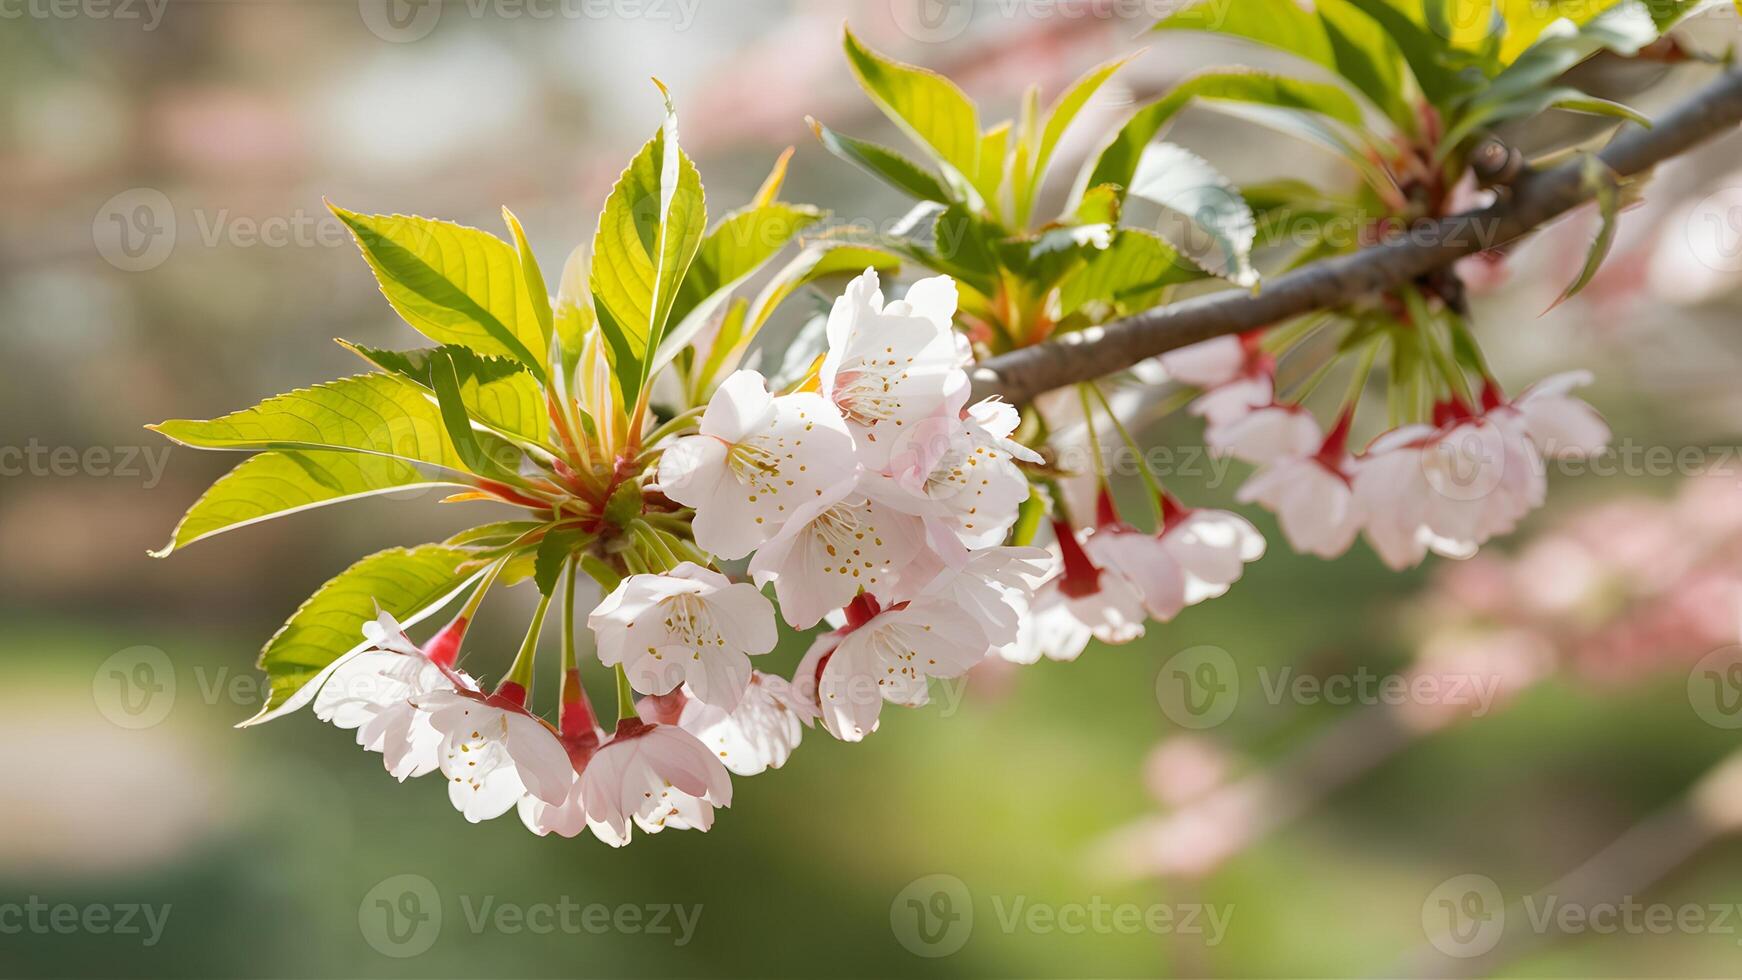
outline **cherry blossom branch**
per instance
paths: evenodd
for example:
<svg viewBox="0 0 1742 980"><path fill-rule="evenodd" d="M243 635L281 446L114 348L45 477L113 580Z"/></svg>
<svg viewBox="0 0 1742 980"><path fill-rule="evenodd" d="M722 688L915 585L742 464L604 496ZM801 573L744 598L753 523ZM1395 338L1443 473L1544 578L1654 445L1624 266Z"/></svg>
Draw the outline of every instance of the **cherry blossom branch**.
<svg viewBox="0 0 1742 980"><path fill-rule="evenodd" d="M1573 160L1547 170L1523 172L1493 205L1420 225L1397 238L1346 256L1320 261L1269 280L1257 295L1231 290L1194 297L1035 346L1012 351L980 363L974 373L974 397L997 395L1020 405L1049 390L1110 375L1150 357L1219 336L1251 330L1317 310L1337 307L1423 276L1458 259L1515 240L1595 196L1581 161ZM1726 70L1716 81L1658 120L1651 129L1628 127L1597 156L1620 177L1636 175L1742 124L1742 71Z"/></svg>

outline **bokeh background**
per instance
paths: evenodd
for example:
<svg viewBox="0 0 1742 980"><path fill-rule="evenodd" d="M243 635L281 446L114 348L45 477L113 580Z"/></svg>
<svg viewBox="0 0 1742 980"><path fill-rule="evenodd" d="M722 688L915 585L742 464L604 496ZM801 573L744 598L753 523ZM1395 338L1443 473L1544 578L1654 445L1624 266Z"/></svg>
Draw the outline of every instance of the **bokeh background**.
<svg viewBox="0 0 1742 980"><path fill-rule="evenodd" d="M1484 341L1512 387L1568 366L1591 367L1620 451L1581 472L1554 472L1549 506L1476 560L1390 575L1363 547L1332 564L1291 555L1261 514L1273 551L1231 592L1124 648L1092 647L1078 662L986 671L856 746L812 734L785 769L737 782L735 803L710 834L668 833L623 849L530 836L512 816L474 828L450 809L438 779L397 785L344 734L303 716L232 732L259 704L254 653L303 596L364 552L437 539L477 517L426 498L356 502L242 530L154 561L178 514L233 458L169 448L140 427L168 417L208 417L359 368L330 338L412 346L322 200L496 227L503 203L523 217L549 276L591 229L611 179L659 121L653 74L671 86L715 214L750 196L782 147L796 145L787 198L886 223L901 205L810 140L805 113L855 133L895 138L851 83L837 41L845 19L875 48L948 72L994 113L1008 113L1029 81L1052 93L1091 64L1149 47L1098 99L1062 152L1075 162L1118 115L1197 66L1270 59L1196 38L1139 39L1163 8L1140 2L656 0L467 0L411 5L359 0L5 0L0 7L0 428L0 584L0 975L169 977L1348 976L1352 975L1719 976L1742 970L1741 894L1742 779L1724 766L1742 727L1742 459L1742 178L1734 135L1656 173L1602 276L1583 296L1546 314L1595 228L1590 215L1572 215L1498 266L1469 266ZM1335 175L1332 160L1196 110L1170 133L1238 179ZM1502 693L1488 709L1268 693L1279 678L1356 679L1482 678ZM1610 930L1534 924L1522 900L1538 892L1584 908L1608 900L1705 911L1704 926ZM1192 500L1228 501L1244 472L1195 458L1196 424L1175 418L1149 426L1145 441L1181 449L1170 483ZM540 932L538 908L571 904L628 916L659 905L701 906L687 937L635 926ZM1709 71L1597 65L1605 91L1661 109ZM1470 904L1506 919L1487 956L1447 955L1435 924ZM1203 715L1181 707L1178 676L1207 664L1238 685ZM1717 52L1738 38L1736 12L1720 5L1682 31L1689 43ZM520 609L487 610L470 657L508 652ZM156 940L114 928L131 905L169 907ZM801 296L781 318L786 329L824 300ZM1492 934L1468 932L1452 953L1478 952ZM795 663L803 638L789 638L776 658Z"/></svg>

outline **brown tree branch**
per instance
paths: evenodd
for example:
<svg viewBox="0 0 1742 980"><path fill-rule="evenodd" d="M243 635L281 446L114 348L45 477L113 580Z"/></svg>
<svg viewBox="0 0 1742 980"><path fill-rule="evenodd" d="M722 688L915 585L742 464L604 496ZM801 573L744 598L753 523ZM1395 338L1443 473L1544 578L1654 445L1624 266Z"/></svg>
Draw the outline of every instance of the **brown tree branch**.
<svg viewBox="0 0 1742 980"><path fill-rule="evenodd" d="M991 358L977 366L973 374L975 398L1001 394L1008 402L1023 403L1048 390L1117 373L1146 358L1218 336L1254 329L1314 311L1336 307L1409 281L1473 253L1510 242L1593 197L1577 160L1550 169L1523 174L1512 186L1510 193L1486 208L1427 223L1382 244L1291 271L1267 282L1257 295L1231 290L1190 298L1052 341ZM1742 123L1742 71L1727 69L1719 79L1658 120L1651 130L1630 126L1598 155L1620 177L1638 174Z"/></svg>

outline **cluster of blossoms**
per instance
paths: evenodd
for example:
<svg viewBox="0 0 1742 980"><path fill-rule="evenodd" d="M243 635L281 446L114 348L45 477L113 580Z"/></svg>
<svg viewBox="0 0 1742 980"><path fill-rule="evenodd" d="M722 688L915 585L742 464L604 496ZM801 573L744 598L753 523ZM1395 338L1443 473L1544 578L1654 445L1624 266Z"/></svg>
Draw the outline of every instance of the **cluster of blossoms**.
<svg viewBox="0 0 1742 980"><path fill-rule="evenodd" d="M1283 533L1296 550L1328 558L1340 556L1362 533L1385 564L1398 570L1418 564L1429 551L1448 557L1467 558L1488 539L1511 532L1525 515L1544 502L1547 459L1586 456L1604 451L1611 433L1600 416L1570 391L1591 381L1584 371L1552 376L1508 400L1492 377L1484 377L1473 403L1455 391L1433 404L1429 421L1396 426L1373 439L1363 452L1348 449L1358 392L1342 408L1328 433L1302 405L1276 400L1273 362L1252 336L1219 338L1163 356L1163 363L1174 378L1205 390L1191 410L1207 419L1206 441L1212 451L1254 464L1260 469L1239 492L1240 501L1259 504L1276 513Z"/></svg>
<svg viewBox="0 0 1742 980"><path fill-rule="evenodd" d="M587 830L613 846L627 843L634 830L709 829L715 808L731 804L730 773L749 776L785 763L806 729L818 723L837 738L856 742L877 728L882 704L924 705L928 679L960 676L993 651L1016 644L1025 612L1048 569L1048 551L1004 544L1030 489L1018 461L1039 462L1040 457L1011 438L1021 419L1013 407L994 400L967 405L969 348L952 326L956 285L945 276L915 283L904 299L885 303L874 271L853 280L828 317L828 350L812 376L788 393L771 393L763 375L744 369L724 379L692 432L665 442L648 492L690 508L691 559L656 547L633 560L649 567L611 583L588 617L600 662L620 672L620 721L608 735L595 719L566 639L561 709L555 726L528 709L531 668L548 596L508 677L489 693L456 665L460 644L484 589L480 587L457 617L420 648L386 612L365 627L366 645L331 665L283 710L311 701L318 717L350 730L400 780L440 770L452 802L470 821L492 819L515 807L529 830L571 837ZM782 619L797 630L829 622L791 679L755 669L751 659L775 648L777 608L762 591L770 584ZM742 563L737 581L715 563Z"/></svg>

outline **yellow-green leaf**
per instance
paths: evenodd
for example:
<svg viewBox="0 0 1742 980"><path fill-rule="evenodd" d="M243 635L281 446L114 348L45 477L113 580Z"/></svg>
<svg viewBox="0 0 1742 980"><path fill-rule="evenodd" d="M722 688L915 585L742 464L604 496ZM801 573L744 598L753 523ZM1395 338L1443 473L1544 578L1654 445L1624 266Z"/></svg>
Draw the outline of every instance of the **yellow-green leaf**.
<svg viewBox="0 0 1742 980"><path fill-rule="evenodd" d="M526 288L521 257L511 245L485 232L453 223L406 215L364 215L329 205L334 213L348 226L392 307L414 328L438 343L463 345L485 355L513 357L543 379L548 363L548 335Z"/></svg>
<svg viewBox="0 0 1742 980"><path fill-rule="evenodd" d="M608 198L595 235L590 274L595 311L614 358L614 367L625 398L633 402L649 376L652 352L657 351L682 280L701 243L706 223L704 193L696 167L679 147L676 115L668 102L665 122L620 175Z"/></svg>
<svg viewBox="0 0 1742 980"><path fill-rule="evenodd" d="M328 667L367 646L361 635L361 625L376 618L378 607L409 627L437 612L484 572L474 564L477 552L439 545L425 545L410 549L396 548L369 555L320 587L273 636L263 650L258 664L267 674L270 692L262 711L243 725L257 724L288 713L311 700L319 687L313 683Z"/></svg>
<svg viewBox="0 0 1742 980"><path fill-rule="evenodd" d="M980 131L976 107L955 83L935 72L889 59L865 47L848 29L843 31L843 44L851 69L863 89L890 119L965 184L979 174Z"/></svg>

